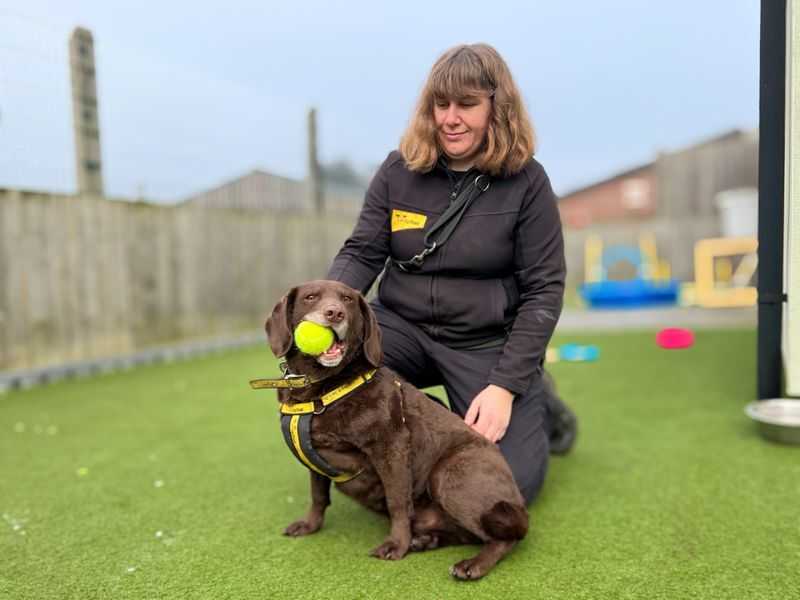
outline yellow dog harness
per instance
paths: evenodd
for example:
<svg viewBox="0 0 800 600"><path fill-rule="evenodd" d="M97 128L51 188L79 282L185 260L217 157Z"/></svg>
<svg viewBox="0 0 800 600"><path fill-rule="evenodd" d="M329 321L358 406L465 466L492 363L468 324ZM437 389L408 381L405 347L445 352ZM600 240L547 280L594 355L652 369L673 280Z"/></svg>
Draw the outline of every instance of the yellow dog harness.
<svg viewBox="0 0 800 600"><path fill-rule="evenodd" d="M314 415L323 413L330 405L371 380L378 370L373 369L321 396L320 400L321 408L313 401L293 404L281 403L281 428L285 442L296 458L309 469L329 478L336 483L348 481L359 475L361 471L354 473L346 473L338 470L325 461L313 447L311 440L311 421ZM252 389L265 389L284 388L295 389L305 387L315 382L305 376L290 376L283 379L260 379L250 381Z"/></svg>

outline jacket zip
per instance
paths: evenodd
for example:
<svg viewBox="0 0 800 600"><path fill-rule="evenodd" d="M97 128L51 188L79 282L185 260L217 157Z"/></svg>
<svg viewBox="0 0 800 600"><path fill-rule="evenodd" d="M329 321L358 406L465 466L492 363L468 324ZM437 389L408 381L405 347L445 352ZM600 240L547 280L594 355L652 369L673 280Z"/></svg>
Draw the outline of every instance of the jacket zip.
<svg viewBox="0 0 800 600"><path fill-rule="evenodd" d="M441 248L439 259L438 269L441 270L444 260L447 249L446 245ZM438 325L439 321L438 308L437 304L436 326L435 324L434 329L435 334L438 334ZM437 278L435 288L435 298L438 297L438 293L439 283L438 279L436 275L433 277Z"/></svg>
<svg viewBox="0 0 800 600"><path fill-rule="evenodd" d="M435 300L436 296L436 275L432 273L431 278L430 288L432 319L431 318L432 325L430 333L431 337L435 338L437 333L438 327L438 317L437 313Z"/></svg>
<svg viewBox="0 0 800 600"><path fill-rule="evenodd" d="M432 323L429 334L434 339L438 336L439 322L439 317L437 309L438 280L437 276L434 272L431 276L430 292L432 315ZM457 198L462 186L464 185L473 168L460 175L462 176L458 180L451 170L445 167L450 186L449 205ZM438 257L439 265L439 269L441 269L442 262L445 248L442 248Z"/></svg>

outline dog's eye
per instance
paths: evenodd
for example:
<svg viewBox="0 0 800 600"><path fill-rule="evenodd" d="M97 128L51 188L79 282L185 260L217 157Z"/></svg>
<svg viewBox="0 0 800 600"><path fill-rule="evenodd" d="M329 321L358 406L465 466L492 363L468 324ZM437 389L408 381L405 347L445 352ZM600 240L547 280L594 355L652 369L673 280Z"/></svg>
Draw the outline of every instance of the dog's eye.
<svg viewBox="0 0 800 600"><path fill-rule="evenodd" d="M353 301L353 299L351 296L345 295L341 297L343 298L342 299L345 303L349 303Z"/></svg>
<svg viewBox="0 0 800 600"><path fill-rule="evenodd" d="M309 294L305 296L305 300L309 302L311 302L315 300L316 299L316 295L314 294Z"/></svg>

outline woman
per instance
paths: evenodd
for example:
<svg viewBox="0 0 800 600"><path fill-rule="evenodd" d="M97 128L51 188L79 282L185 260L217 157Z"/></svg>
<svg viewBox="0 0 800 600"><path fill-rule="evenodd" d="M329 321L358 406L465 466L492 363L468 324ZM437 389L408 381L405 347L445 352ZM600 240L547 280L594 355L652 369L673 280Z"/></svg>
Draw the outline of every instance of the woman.
<svg viewBox="0 0 800 600"><path fill-rule="evenodd" d="M341 281L365 293L386 266L373 307L381 327L386 365L420 388L444 384L451 408L478 432L499 445L527 502L531 502L541 489L547 468L549 451L567 452L575 436L575 418L556 397L542 370L545 351L561 311L565 272L562 232L555 196L542 166L533 158L534 134L520 94L502 57L488 44L461 45L445 52L433 66L399 150L390 153L372 180L355 229L333 261L327 278ZM463 217L447 221L454 228L447 236L437 222L451 205L464 206Z"/></svg>

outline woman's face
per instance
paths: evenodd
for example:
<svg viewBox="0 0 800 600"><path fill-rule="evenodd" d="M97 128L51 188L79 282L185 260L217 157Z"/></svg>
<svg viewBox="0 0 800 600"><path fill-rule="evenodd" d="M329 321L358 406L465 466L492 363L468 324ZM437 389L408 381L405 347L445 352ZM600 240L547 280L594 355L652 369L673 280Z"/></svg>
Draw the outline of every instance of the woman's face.
<svg viewBox="0 0 800 600"><path fill-rule="evenodd" d="M437 98L434 103L434 117L437 133L437 137L440 145L449 158L449 168L456 170L466 170L473 166L475 158L485 138L491 112L491 102L490 95L485 92L477 92L457 99Z"/></svg>

